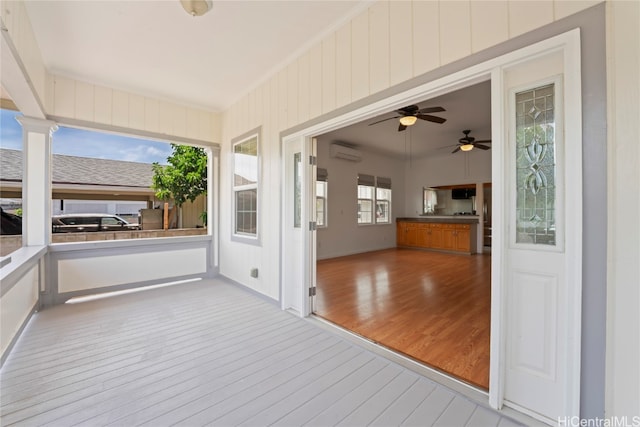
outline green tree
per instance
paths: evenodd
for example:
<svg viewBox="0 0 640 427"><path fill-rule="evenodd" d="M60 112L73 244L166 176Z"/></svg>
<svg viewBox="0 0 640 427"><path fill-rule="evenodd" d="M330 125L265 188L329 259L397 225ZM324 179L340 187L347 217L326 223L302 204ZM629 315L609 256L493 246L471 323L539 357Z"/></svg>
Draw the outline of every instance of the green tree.
<svg viewBox="0 0 640 427"><path fill-rule="evenodd" d="M155 192L157 198L163 200L168 200L173 199L176 207L180 208L187 200L193 202L199 195L206 194L207 186L207 156L204 149L196 147L175 144L171 144L173 152L167 159L168 164L164 165L154 162L152 167L154 174L152 182L152 188Z"/></svg>

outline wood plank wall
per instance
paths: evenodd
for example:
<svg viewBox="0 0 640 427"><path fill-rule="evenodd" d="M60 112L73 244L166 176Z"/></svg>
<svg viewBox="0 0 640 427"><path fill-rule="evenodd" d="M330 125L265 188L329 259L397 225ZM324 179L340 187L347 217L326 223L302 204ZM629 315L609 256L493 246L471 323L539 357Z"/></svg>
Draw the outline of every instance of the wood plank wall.
<svg viewBox="0 0 640 427"><path fill-rule="evenodd" d="M263 231L262 246L258 247L224 239L221 243L221 274L278 299L280 278L279 238L277 234L280 220L280 132L359 100L407 80L594 5L599 1L417 1L380 1L328 34L309 49L256 87L250 90L224 113L222 140L222 165L229 165L230 140L250 130L261 126L262 136L261 152L262 162L261 187L269 190L269 197L261 200L259 222ZM231 204L230 177L224 170L221 176L221 205ZM230 209L221 209L221 236L230 236ZM237 260L249 260L261 271L259 279L250 279L246 265Z"/></svg>

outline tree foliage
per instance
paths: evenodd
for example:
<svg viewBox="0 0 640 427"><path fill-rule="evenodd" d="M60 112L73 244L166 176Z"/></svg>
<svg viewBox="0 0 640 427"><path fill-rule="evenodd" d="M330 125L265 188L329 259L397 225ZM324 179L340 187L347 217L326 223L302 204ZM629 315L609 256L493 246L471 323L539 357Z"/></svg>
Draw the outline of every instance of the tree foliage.
<svg viewBox="0 0 640 427"><path fill-rule="evenodd" d="M167 159L168 164L164 165L154 162L152 167L154 174L152 182L152 188L155 192L157 198L163 200L173 199L178 208L188 200L192 202L201 194L206 194L207 186L207 156L204 149L196 147L175 144L171 144L173 152Z"/></svg>

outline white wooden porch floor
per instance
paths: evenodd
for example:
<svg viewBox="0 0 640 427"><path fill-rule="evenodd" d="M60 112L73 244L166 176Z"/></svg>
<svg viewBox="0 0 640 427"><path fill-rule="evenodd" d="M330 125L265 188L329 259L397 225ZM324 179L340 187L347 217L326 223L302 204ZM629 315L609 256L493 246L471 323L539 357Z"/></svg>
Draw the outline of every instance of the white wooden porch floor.
<svg viewBox="0 0 640 427"><path fill-rule="evenodd" d="M1 371L1 425L97 426L102 425L171 425L324 426L328 425L501 426L517 425L513 421L478 405L448 389L291 314L239 288L217 280L208 280L78 304L58 306L35 314Z"/></svg>

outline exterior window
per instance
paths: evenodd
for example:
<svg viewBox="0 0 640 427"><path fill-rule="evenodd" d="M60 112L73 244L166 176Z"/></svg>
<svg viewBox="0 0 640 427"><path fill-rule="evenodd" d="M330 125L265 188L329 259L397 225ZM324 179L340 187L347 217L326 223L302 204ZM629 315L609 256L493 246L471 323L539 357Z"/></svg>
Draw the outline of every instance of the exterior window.
<svg viewBox="0 0 640 427"><path fill-rule="evenodd" d="M375 189L375 177L370 175L360 174L358 176L358 185L357 189L358 195L358 208L357 212L358 218L358 224L373 224L374 213Z"/></svg>
<svg viewBox="0 0 640 427"><path fill-rule="evenodd" d="M327 188L328 186L326 181L317 181L316 186L316 222L318 227L327 227Z"/></svg>
<svg viewBox="0 0 640 427"><path fill-rule="evenodd" d="M327 208L328 186L328 173L326 169L322 168L317 168L316 179L317 177L316 186L316 226L322 228L327 227L327 218L328 212Z"/></svg>
<svg viewBox="0 0 640 427"><path fill-rule="evenodd" d="M390 223L391 221L390 209L391 203L391 189L377 188L376 191L376 223Z"/></svg>
<svg viewBox="0 0 640 427"><path fill-rule="evenodd" d="M358 224L387 224L391 223L391 178L375 177L370 175L358 174Z"/></svg>
<svg viewBox="0 0 640 427"><path fill-rule="evenodd" d="M391 179L383 177L376 177L376 223L385 224L391 223Z"/></svg>
<svg viewBox="0 0 640 427"><path fill-rule="evenodd" d="M233 181L234 203L234 215L235 221L233 234L252 237L257 237L258 233L258 135L254 135L250 137L234 144L233 149L234 173Z"/></svg>

